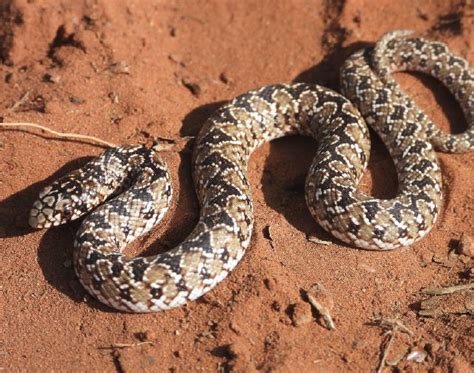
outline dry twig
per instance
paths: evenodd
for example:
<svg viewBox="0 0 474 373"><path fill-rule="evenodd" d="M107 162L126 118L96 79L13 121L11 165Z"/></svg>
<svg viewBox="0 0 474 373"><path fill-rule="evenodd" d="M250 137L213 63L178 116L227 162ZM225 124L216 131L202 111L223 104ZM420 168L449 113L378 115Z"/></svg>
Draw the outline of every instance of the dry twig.
<svg viewBox="0 0 474 373"><path fill-rule="evenodd" d="M394 330L399 329L399 330L408 334L413 337L415 335L413 331L412 331L398 320L394 319L390 319L381 318L377 319L374 319L371 324L379 326L383 329L386 330Z"/></svg>
<svg viewBox="0 0 474 373"><path fill-rule="evenodd" d="M469 283L467 284L459 285L441 288L425 288L421 289L421 293L427 295L445 295L468 290L474 289L474 283Z"/></svg>
<svg viewBox="0 0 474 373"><path fill-rule="evenodd" d="M22 95L18 101L13 104L10 108L10 110L14 112L15 111L28 100L30 93L28 90L27 92Z"/></svg>
<svg viewBox="0 0 474 373"><path fill-rule="evenodd" d="M385 330L385 336L388 336L388 340L383 344L382 349L382 355L378 366L376 370L377 373L381 373L386 364L386 360L396 333L399 330L408 334L413 337L414 333L410 329L404 325L398 320L394 319L387 319L381 318L379 319L372 320L371 324L378 326Z"/></svg>
<svg viewBox="0 0 474 373"><path fill-rule="evenodd" d="M335 330L335 325L330 312L334 305L333 299L329 293L323 285L316 283L307 291L306 290L306 295L310 304L314 307L321 316L328 330Z"/></svg>
<svg viewBox="0 0 474 373"><path fill-rule="evenodd" d="M31 128L35 128L52 134L60 138L70 139L75 140L81 140L92 141L102 146L111 147L116 147L117 145L95 137L91 136L84 135L72 133L59 132L38 124L22 122L16 123L0 123L0 127L9 128L18 128L20 129L24 127Z"/></svg>
<svg viewBox="0 0 474 373"><path fill-rule="evenodd" d="M331 241L323 240L318 238L318 237L311 235L307 235L306 239L310 242L323 245L331 245L332 243Z"/></svg>
<svg viewBox="0 0 474 373"><path fill-rule="evenodd" d="M137 347L143 345L153 345L153 342L149 341L142 341L144 342L130 343L114 343L109 346L99 347L97 348L102 349L119 349L132 348Z"/></svg>

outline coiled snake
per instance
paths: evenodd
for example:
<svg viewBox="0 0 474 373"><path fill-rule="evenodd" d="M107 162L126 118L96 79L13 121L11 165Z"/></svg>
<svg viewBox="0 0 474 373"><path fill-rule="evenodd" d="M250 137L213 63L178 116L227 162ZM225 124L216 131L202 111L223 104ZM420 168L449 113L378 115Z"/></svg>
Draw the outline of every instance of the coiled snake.
<svg viewBox="0 0 474 373"><path fill-rule="evenodd" d="M86 290L102 302L117 309L134 312L152 312L176 307L202 296L228 275L241 259L250 243L254 221L251 192L246 170L250 154L263 143L279 137L297 134L312 136L318 141L318 149L306 180L306 200L312 215L322 227L340 240L365 249L385 250L408 245L423 237L433 227L441 202L441 174L433 147L446 152L464 152L474 147L473 73L465 60L452 54L444 44L408 36L404 31L387 33L374 47L358 51L344 62L340 75L342 92L347 98L327 88L309 84L276 84L245 93L219 109L206 122L196 140L193 158L193 177L201 208L199 220L194 230L181 244L169 251L155 256L130 258L121 253L127 244L154 227L164 215L171 200L172 188L166 166L157 155L158 147L126 146L110 149L83 167L56 181L41 192L31 211L29 225L39 228L62 224L92 211L83 221L75 237L73 261L76 273ZM463 134L451 135L441 132L400 88L390 75L395 70L414 70L428 73L443 82L461 104L469 127ZM370 142L366 121L383 140L395 163L399 184L398 196L389 200L379 200L358 191L357 186L369 158Z"/></svg>

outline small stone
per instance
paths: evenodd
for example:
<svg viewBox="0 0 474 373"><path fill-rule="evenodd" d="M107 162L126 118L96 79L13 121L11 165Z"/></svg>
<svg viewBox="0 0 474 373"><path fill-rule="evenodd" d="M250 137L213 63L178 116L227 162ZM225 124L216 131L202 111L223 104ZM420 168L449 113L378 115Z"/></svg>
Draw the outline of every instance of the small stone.
<svg viewBox="0 0 474 373"><path fill-rule="evenodd" d="M399 363L404 357L405 353L400 353L398 354L389 360L386 360L386 365L396 367Z"/></svg>
<svg viewBox="0 0 474 373"><path fill-rule="evenodd" d="M199 96L201 92L201 88L197 83L193 82L188 79L182 79L181 81L182 85L188 89L191 93L193 96L197 97Z"/></svg>
<svg viewBox="0 0 474 373"><path fill-rule="evenodd" d="M42 79L44 82L51 83L58 83L60 80L60 76L58 75L54 75L47 73L45 74L44 74Z"/></svg>
<svg viewBox="0 0 474 373"><path fill-rule="evenodd" d="M239 326L233 321L231 321L229 325L230 329L235 333L238 335L242 334L241 333L241 330Z"/></svg>
<svg viewBox="0 0 474 373"><path fill-rule="evenodd" d="M269 240L273 240L272 236L272 232L271 227L270 225L266 225L263 229L262 231L264 238Z"/></svg>
<svg viewBox="0 0 474 373"><path fill-rule="evenodd" d="M170 60L171 61L178 64L182 66L185 66L185 64L181 55L175 54L170 54L168 57Z"/></svg>
<svg viewBox="0 0 474 373"><path fill-rule="evenodd" d="M464 255L459 255L458 259L464 264L468 264L471 260L472 259L468 256Z"/></svg>
<svg viewBox="0 0 474 373"><path fill-rule="evenodd" d="M425 267L433 261L433 253L431 252L422 252L421 255L421 264L424 268Z"/></svg>
<svg viewBox="0 0 474 373"><path fill-rule="evenodd" d="M110 118L112 123L114 124L118 124L123 120L123 116L122 116L118 114L112 114L111 118Z"/></svg>
<svg viewBox="0 0 474 373"><path fill-rule="evenodd" d="M427 356L427 353L424 351L413 351L409 353L406 359L409 361L414 361L418 363L423 363Z"/></svg>
<svg viewBox="0 0 474 373"><path fill-rule="evenodd" d="M85 101L85 100L79 97L75 96L71 96L69 99L72 104L79 105L84 103Z"/></svg>
<svg viewBox="0 0 474 373"><path fill-rule="evenodd" d="M147 341L147 336L146 332L136 332L135 334L134 332L134 337L140 341L142 342Z"/></svg>
<svg viewBox="0 0 474 373"><path fill-rule="evenodd" d="M311 308L308 304L298 303L294 304L291 310L291 319L294 326L298 327L307 324L311 322L313 318L312 317Z"/></svg>
<svg viewBox="0 0 474 373"><path fill-rule="evenodd" d="M266 289L271 291L274 290L275 286L275 280L274 280L270 278L265 278L263 281L264 285Z"/></svg>
<svg viewBox="0 0 474 373"><path fill-rule="evenodd" d="M158 337L155 331L153 330L146 330L145 332L146 340L150 341L153 340L157 340Z"/></svg>
<svg viewBox="0 0 474 373"><path fill-rule="evenodd" d="M281 308L281 307L280 303L276 300L274 300L271 305L271 308L275 311L279 312Z"/></svg>
<svg viewBox="0 0 474 373"><path fill-rule="evenodd" d="M108 69L111 72L114 74L130 74L130 69L127 63L123 61L119 61L121 62L117 62L110 65Z"/></svg>
<svg viewBox="0 0 474 373"><path fill-rule="evenodd" d="M119 99L119 95L114 92L110 92L108 95L108 96L112 102L112 103L117 104L118 104L120 100Z"/></svg>
<svg viewBox="0 0 474 373"><path fill-rule="evenodd" d="M474 257L474 241L473 237L465 233L463 233L460 240L458 245L457 250L459 254L467 256L471 258Z"/></svg>
<svg viewBox="0 0 474 373"><path fill-rule="evenodd" d="M5 83L10 83L14 81L14 74L10 72L8 72L7 74L6 72L5 79Z"/></svg>
<svg viewBox="0 0 474 373"><path fill-rule="evenodd" d="M219 74L219 79L220 79L222 83L226 84L230 84L233 83L233 80L229 78L227 74L225 72L221 72L220 76Z"/></svg>
<svg viewBox="0 0 474 373"><path fill-rule="evenodd" d="M440 343L436 342L432 342L430 343L426 343L424 347L424 350L430 355L428 356L434 357L437 351L440 349L441 345Z"/></svg>

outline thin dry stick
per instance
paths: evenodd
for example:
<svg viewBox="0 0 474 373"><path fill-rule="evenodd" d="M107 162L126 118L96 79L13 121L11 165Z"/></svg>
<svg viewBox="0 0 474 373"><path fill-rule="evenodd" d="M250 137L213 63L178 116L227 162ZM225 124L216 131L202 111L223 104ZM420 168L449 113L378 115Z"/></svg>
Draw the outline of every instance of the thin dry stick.
<svg viewBox="0 0 474 373"><path fill-rule="evenodd" d="M387 337L382 347L382 355L380 361L376 370L376 373L381 373L386 364L386 360L396 333L399 331L407 333L411 336L415 336L414 332L412 331L398 320L394 319L390 319L378 318L379 319L372 320L371 324L379 326L385 330L386 330L385 335Z"/></svg>
<svg viewBox="0 0 474 373"><path fill-rule="evenodd" d="M52 134L60 138L84 140L92 141L106 147L116 147L117 145L100 139L92 136L83 135L79 134L59 132L35 123L29 123L19 122L17 123L0 123L0 127L13 128L21 128L23 127L36 128Z"/></svg>
<svg viewBox="0 0 474 373"><path fill-rule="evenodd" d="M387 332L388 336L388 339L385 345L384 344L382 355L380 360L379 365L376 370L376 373L380 373L382 372L384 367L385 367L385 363L390 349L395 336L395 333L397 329L393 329L393 330Z"/></svg>
<svg viewBox="0 0 474 373"><path fill-rule="evenodd" d="M469 284L465 284L448 287L442 288L425 288L421 289L421 293L428 295L445 295L468 290L474 289L474 283L467 283Z"/></svg>
<svg viewBox="0 0 474 373"><path fill-rule="evenodd" d="M128 344L130 343L114 343L109 346L101 347L97 347L100 349L119 349L132 348L137 347L143 345L153 345L153 342L151 341L145 341L141 342L135 343Z"/></svg>

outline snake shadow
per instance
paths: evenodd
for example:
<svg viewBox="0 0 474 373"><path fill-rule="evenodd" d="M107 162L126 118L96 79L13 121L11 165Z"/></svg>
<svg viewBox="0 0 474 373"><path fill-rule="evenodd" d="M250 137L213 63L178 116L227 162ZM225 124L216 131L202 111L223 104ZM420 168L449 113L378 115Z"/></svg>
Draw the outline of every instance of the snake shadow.
<svg viewBox="0 0 474 373"><path fill-rule="evenodd" d="M91 157L81 157L67 163L47 178L31 185L11 195L0 202L0 226L2 230L1 238L7 238L21 236L29 234L37 230L30 227L28 223L29 216L29 212L41 189L63 175L79 167L93 158Z"/></svg>
<svg viewBox="0 0 474 373"><path fill-rule="evenodd" d="M71 266L73 239L81 220L68 224L47 229L40 241L37 253L40 267L47 282L76 301L82 300L84 296L79 283L75 286L74 281L76 281L74 272ZM82 166L94 157L89 156L78 158L68 162L44 180L37 182L10 196L0 202L0 225L3 229L2 238L23 236L37 231L28 225L29 212L41 189L69 172Z"/></svg>
<svg viewBox="0 0 474 373"><path fill-rule="evenodd" d="M77 279L72 266L72 257L74 236L82 220L82 218L77 220L60 226L45 229L40 241L38 248L38 263L43 273L45 280L52 286L72 299L76 302L80 302L84 299L85 293ZM10 204L20 199L24 201L19 211L21 220L26 225L19 233L26 234L37 230L28 227L28 218L29 210L36 199L40 190L54 181L75 169L80 168L95 157L87 156L72 160L56 171L52 175L41 181L12 196L8 202ZM101 310L107 310L103 306Z"/></svg>

